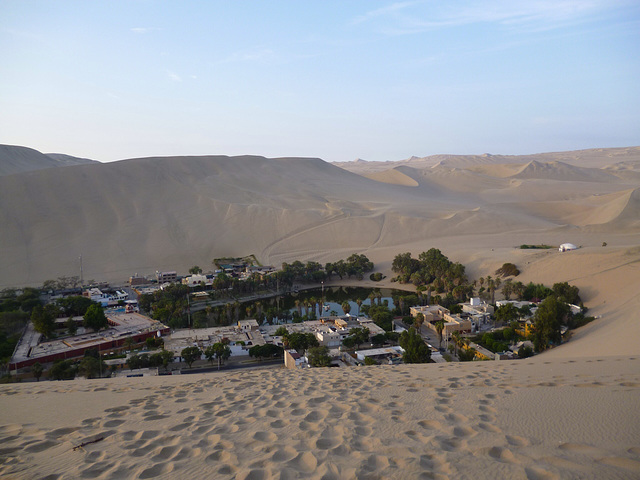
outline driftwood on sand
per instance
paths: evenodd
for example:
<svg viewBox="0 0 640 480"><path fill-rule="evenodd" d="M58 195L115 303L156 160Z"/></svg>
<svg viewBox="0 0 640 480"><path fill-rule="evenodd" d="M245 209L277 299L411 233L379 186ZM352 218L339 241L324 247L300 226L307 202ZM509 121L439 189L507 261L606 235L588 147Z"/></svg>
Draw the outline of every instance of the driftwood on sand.
<svg viewBox="0 0 640 480"><path fill-rule="evenodd" d="M105 437L99 437L99 438L92 440L84 442L78 445L73 447L73 449L74 451L78 449L82 448L87 445L99 442L105 439L103 438Z"/></svg>

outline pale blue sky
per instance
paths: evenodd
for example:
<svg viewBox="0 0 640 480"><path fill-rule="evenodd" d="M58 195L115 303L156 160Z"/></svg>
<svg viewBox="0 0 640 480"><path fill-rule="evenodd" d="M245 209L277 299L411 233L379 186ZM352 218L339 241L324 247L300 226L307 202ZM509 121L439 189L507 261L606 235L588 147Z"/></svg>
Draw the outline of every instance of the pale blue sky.
<svg viewBox="0 0 640 480"><path fill-rule="evenodd" d="M607 0L495 1L237 1L0 1L0 142L106 161L150 155L210 154L319 157L329 161L403 159L413 155L485 153L520 154L588 148L640 145L640 2Z"/></svg>

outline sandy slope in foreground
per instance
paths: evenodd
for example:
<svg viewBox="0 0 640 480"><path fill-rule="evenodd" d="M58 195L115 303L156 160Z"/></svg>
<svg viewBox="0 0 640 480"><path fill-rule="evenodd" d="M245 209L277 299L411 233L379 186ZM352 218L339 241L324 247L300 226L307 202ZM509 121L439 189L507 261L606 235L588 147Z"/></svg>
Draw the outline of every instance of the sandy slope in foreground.
<svg viewBox="0 0 640 480"><path fill-rule="evenodd" d="M529 361L291 371L275 370L237 373L2 386L0 474L4 478L393 478L502 478L525 479L573 478L637 478L640 473L640 420L636 414L640 398L640 358L566 359L550 362L542 356ZM73 452L73 446L98 438L105 439Z"/></svg>

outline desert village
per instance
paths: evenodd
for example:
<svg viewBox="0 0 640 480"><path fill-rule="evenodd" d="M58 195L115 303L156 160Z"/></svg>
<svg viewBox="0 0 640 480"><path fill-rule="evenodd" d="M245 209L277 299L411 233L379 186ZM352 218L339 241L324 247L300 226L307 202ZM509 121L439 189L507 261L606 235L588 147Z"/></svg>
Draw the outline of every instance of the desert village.
<svg viewBox="0 0 640 480"><path fill-rule="evenodd" d="M179 277L176 271L157 272L153 279L133 275L126 286L113 288L103 284L104 293L98 286L50 293L47 297L48 303L78 293L105 308L108 328L99 331L83 328L83 316L71 317L77 328L76 334L45 340L30 321L16 348L7 368L19 378L29 378L33 364L50 365L56 361L78 359L91 350L97 350L112 376L139 376L201 372L214 367L206 365L204 353L207 348L217 344L228 346L230 362L238 368L264 365L250 357L250 349L255 346L272 345L283 348L278 361L270 360L269 366L282 365L287 368L307 368L311 366L305 350L301 352L288 347L287 340L277 331L285 326L287 333L309 334L316 339L319 346L326 347L333 367L360 366L367 362L392 365L402 363L404 350L395 341L373 344L371 338L387 333L366 315L328 313L328 304L318 306L319 318L295 323L260 323L254 318L239 320L235 324L217 327L173 329L139 312L138 299L140 295L152 293L176 283L199 289L188 294L193 312L211 303L209 296L203 289L212 285L215 277L223 272L244 281L252 274L269 275L277 271L272 266L262 267L240 263L223 265L212 274L195 273ZM476 296L460 304L460 314L436 304L411 306L410 314L413 319L420 318L419 324L412 324L429 348L432 362L439 363L458 360L445 352L456 337L461 348L473 349L475 360L518 359L519 348L534 348L531 341L522 341L510 345L508 350L496 353L469 340L479 333L495 330L492 321L494 306ZM128 363L132 355L153 355L158 347L173 354L173 362L165 367L132 369ZM496 307L510 303L517 308L527 307L528 313L520 318L521 334L527 336L537 305L534 301L497 300ZM182 352L188 347L198 347L200 355L195 369L185 369L182 363ZM355 330L366 330L366 337L357 348L344 348L343 343ZM393 319L393 332L398 334L410 328L400 316ZM559 247L560 253L577 248L569 243ZM59 318L55 321L60 329L72 319ZM574 314L581 308L572 304ZM438 332L438 323L443 326Z"/></svg>

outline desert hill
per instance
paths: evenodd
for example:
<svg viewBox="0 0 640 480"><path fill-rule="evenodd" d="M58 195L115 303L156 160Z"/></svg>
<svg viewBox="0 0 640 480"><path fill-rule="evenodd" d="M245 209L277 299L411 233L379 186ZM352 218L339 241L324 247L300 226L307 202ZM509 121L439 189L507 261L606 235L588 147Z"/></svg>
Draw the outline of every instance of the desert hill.
<svg viewBox="0 0 640 480"><path fill-rule="evenodd" d="M9 175L42 169L69 166L90 163L98 163L92 160L74 157L63 154L45 154L30 148L20 146L4 145L0 145L0 176Z"/></svg>
<svg viewBox="0 0 640 480"><path fill-rule="evenodd" d="M621 161L621 168L581 167L558 161L543 163L531 160L523 164L486 163L488 156L480 156L482 163L464 167L436 166L422 168L415 162L361 175L318 159L208 156L198 157L156 157L43 169L0 177L0 244L0 285L39 284L46 279L79 274L78 255L83 254L85 278L122 281L134 272L150 274L157 269L185 270L195 263L207 268L214 257L254 254L264 263L311 259L323 262L341 258L355 251L366 253L375 262L384 264L401 251L427 249L434 245L444 250L464 239L482 248L508 247L540 240L556 245L565 241L596 246L605 240L612 245L637 245L640 233L638 193L636 149L623 149L626 153L602 151L601 164L608 165L612 157ZM30 149L18 149L18 161L28 154L38 158ZM580 152L574 156L588 157L595 163L596 154Z"/></svg>
<svg viewBox="0 0 640 480"><path fill-rule="evenodd" d="M637 164L640 160L640 147L624 147L620 148L604 148L562 152L541 153L528 155L496 155L487 153L480 155L434 155L422 157L413 156L408 159L396 161L366 161L359 159L349 162L335 162L334 165L359 173L367 173L389 169L397 166L406 165L416 168L428 168L438 166L456 168L474 167L481 165L515 164L522 165L533 161L542 163L553 162L561 162L575 166L601 168L612 165L618 165Z"/></svg>

